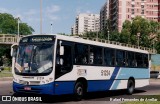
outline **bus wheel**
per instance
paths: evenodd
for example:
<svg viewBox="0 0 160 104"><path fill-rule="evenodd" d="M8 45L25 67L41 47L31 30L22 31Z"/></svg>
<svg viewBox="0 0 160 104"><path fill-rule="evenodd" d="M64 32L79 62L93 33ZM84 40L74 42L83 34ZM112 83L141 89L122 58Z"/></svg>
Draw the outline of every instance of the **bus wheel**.
<svg viewBox="0 0 160 104"><path fill-rule="evenodd" d="M78 100L82 100L82 98L84 94L84 88L82 83L81 82L77 82L74 89L75 99Z"/></svg>
<svg viewBox="0 0 160 104"><path fill-rule="evenodd" d="M129 79L128 81L127 88L127 94L132 95L134 91L135 88L135 84L133 80Z"/></svg>

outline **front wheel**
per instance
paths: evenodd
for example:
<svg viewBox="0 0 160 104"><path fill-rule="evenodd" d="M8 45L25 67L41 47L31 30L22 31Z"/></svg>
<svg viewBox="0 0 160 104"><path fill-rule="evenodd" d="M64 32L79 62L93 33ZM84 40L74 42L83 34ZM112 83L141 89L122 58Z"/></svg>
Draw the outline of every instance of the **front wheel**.
<svg viewBox="0 0 160 104"><path fill-rule="evenodd" d="M82 83L81 82L77 82L74 89L74 92L76 100L81 100L84 94L84 88Z"/></svg>
<svg viewBox="0 0 160 104"><path fill-rule="evenodd" d="M130 95L132 95L134 91L135 87L135 84L133 80L128 80L127 89L127 93Z"/></svg>

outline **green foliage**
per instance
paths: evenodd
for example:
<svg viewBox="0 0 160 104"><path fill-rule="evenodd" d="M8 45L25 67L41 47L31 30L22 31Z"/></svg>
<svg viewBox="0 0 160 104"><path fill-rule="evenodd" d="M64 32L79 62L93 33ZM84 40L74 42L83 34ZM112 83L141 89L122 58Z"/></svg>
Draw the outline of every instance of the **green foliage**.
<svg viewBox="0 0 160 104"><path fill-rule="evenodd" d="M132 24L130 21L126 20L123 24L123 28L121 32L120 40L118 41L125 43L129 43L134 45L138 45L138 39L139 41L139 45L144 47L153 48L153 47L157 49L159 54L160 52L160 47L158 43L159 42L158 40L156 44L156 40L159 39L160 35L158 35L158 31L160 27L160 23L155 21L148 21L148 20L143 18L139 16L138 16L133 19ZM139 33L139 37L138 35Z"/></svg>
<svg viewBox="0 0 160 104"><path fill-rule="evenodd" d="M128 20L127 20L123 23L122 30L120 33L117 31L110 31L111 29L110 21L108 20L106 21L106 25L104 30L99 32L87 32L84 34L83 35L84 37L95 38L106 39L107 41L108 37L108 33L109 35L109 40L111 41L115 41L119 42L124 43L135 45L138 45L139 42L139 46L141 46L151 48L155 48L160 54L160 23L158 22L153 21L149 21L146 19L139 16L138 16L134 18L132 22Z"/></svg>
<svg viewBox="0 0 160 104"><path fill-rule="evenodd" d="M15 18L10 14L4 13L0 13L0 34L17 34L17 33L18 25L17 27L18 23L18 20ZM25 35L32 34L33 31L34 33L34 29L30 26L29 26L25 23L21 23L19 24L20 28L20 35Z"/></svg>
<svg viewBox="0 0 160 104"><path fill-rule="evenodd" d="M15 18L10 14L4 13L0 13L0 34L16 34L18 33L17 29L18 31L18 20ZM2 64L6 66L11 66L11 62L10 51L10 47L6 47L0 46L0 66L2 66ZM19 24L20 32L19 30L20 34L21 35L25 35L32 34L33 31L34 33L34 29L30 26L27 25L27 23L21 23Z"/></svg>

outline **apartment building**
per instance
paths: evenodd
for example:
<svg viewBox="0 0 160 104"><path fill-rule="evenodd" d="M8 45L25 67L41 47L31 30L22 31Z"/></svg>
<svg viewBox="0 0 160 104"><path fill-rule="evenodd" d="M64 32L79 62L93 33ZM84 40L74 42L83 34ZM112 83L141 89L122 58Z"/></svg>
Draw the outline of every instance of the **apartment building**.
<svg viewBox="0 0 160 104"><path fill-rule="evenodd" d="M149 20L160 21L160 0L109 0L109 9L110 13L109 16L111 22L111 26L112 30L118 30L120 32L122 29L123 22L126 20L132 20L134 17L139 16L140 16Z"/></svg>
<svg viewBox="0 0 160 104"><path fill-rule="evenodd" d="M109 17L109 1L107 0L106 2L102 7L100 11L100 31L102 31L106 29L107 27L106 28L107 24L107 21Z"/></svg>
<svg viewBox="0 0 160 104"><path fill-rule="evenodd" d="M74 35L76 34L76 26L74 24L71 28L71 34Z"/></svg>
<svg viewBox="0 0 160 104"><path fill-rule="evenodd" d="M75 31L75 32L74 34L72 30L73 35L76 34L82 35L86 32L88 31L89 32L90 31L95 32L99 31L100 27L100 15L98 14L91 14L84 13L77 15L75 25L75 27L73 27L70 29Z"/></svg>

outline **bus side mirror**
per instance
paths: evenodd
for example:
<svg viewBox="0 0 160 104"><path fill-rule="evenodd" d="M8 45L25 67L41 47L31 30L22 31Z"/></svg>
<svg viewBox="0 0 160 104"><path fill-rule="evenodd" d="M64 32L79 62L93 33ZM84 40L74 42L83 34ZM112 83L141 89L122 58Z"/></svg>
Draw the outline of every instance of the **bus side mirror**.
<svg viewBox="0 0 160 104"><path fill-rule="evenodd" d="M64 55L64 46L60 46L60 55Z"/></svg>
<svg viewBox="0 0 160 104"><path fill-rule="evenodd" d="M16 57L18 46L19 45L12 45L11 48L11 57Z"/></svg>
<svg viewBox="0 0 160 104"><path fill-rule="evenodd" d="M60 50L59 48L60 53L58 54L63 55L64 55L64 46L62 46L62 41L59 41Z"/></svg>

